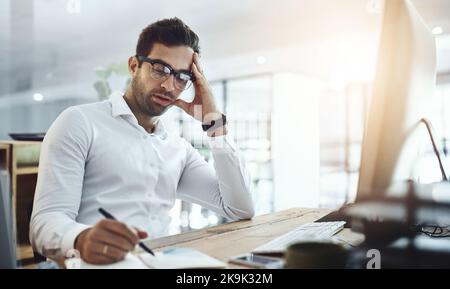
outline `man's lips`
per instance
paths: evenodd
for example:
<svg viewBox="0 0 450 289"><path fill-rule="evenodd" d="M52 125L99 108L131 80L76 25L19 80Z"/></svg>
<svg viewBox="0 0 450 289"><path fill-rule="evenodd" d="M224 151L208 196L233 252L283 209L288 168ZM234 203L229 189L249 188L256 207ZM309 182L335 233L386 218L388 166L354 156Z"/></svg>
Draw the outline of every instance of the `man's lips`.
<svg viewBox="0 0 450 289"><path fill-rule="evenodd" d="M167 106L173 103L174 101L173 99L167 96L160 94L152 94L151 96L153 101L158 104L162 105L163 106Z"/></svg>

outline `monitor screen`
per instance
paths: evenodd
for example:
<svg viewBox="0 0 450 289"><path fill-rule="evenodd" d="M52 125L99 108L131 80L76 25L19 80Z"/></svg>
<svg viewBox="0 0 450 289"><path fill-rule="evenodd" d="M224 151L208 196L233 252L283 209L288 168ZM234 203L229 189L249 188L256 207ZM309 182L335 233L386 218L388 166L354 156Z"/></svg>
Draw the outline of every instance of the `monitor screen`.
<svg viewBox="0 0 450 289"><path fill-rule="evenodd" d="M422 147L431 143L424 124L420 124L420 120L428 116L430 105L430 98L434 92L436 73L436 52L434 36L425 24L409 0L390 0L385 3L376 74L372 91L372 97L363 140L360 173L358 187L357 200L384 195L387 188L394 183L412 179L415 165Z"/></svg>

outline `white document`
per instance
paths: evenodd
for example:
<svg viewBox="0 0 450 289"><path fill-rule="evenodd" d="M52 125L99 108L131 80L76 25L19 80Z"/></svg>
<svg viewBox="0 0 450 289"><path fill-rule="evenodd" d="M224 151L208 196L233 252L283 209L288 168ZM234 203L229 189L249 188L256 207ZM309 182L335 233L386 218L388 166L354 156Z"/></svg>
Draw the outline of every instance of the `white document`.
<svg viewBox="0 0 450 289"><path fill-rule="evenodd" d="M136 255L129 253L124 260L112 264L104 265L94 265L81 261L80 269L177 269L200 268L225 268L226 264L223 262L198 251L193 249L185 248L174 248L165 250L162 252L156 252L154 257L147 253L141 253ZM71 259L65 260L66 268L75 268L70 262Z"/></svg>
<svg viewBox="0 0 450 289"><path fill-rule="evenodd" d="M174 248L163 251L162 253L157 252L155 257L147 253L140 254L138 257L145 264L149 267L152 268L177 269L182 268L225 268L226 264L218 260L200 252L196 250L185 248Z"/></svg>

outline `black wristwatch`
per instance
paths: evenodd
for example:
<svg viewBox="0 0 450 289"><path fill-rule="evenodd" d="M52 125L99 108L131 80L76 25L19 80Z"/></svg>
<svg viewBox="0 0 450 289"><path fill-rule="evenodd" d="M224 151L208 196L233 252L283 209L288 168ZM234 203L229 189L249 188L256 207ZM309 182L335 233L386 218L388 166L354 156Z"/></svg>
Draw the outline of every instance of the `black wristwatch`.
<svg viewBox="0 0 450 289"><path fill-rule="evenodd" d="M226 125L227 121L226 116L224 114L220 114L223 116L221 118L216 120L212 120L210 124L202 124L202 127L203 131L207 131L212 128L217 128Z"/></svg>

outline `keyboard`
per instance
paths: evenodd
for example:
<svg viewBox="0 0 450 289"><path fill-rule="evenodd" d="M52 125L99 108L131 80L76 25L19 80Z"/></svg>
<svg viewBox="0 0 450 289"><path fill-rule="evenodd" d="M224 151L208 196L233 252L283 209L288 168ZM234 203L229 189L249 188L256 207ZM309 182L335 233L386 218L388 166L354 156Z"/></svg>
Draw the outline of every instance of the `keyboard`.
<svg viewBox="0 0 450 289"><path fill-rule="evenodd" d="M300 226L292 230L287 233L276 238L256 248L251 252L256 253L282 253L286 250L288 246L299 241L306 240L321 240L330 238L339 231L343 228L346 222L342 221L334 221L332 222L323 222L307 223Z"/></svg>

